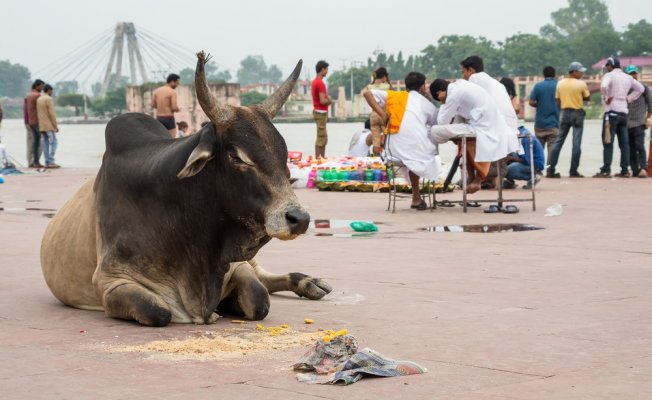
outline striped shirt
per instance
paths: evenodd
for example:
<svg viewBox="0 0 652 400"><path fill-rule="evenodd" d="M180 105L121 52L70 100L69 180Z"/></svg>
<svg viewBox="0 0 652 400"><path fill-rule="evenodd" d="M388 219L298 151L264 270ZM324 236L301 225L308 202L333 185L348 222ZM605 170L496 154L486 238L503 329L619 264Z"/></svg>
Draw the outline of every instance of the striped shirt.
<svg viewBox="0 0 652 400"><path fill-rule="evenodd" d="M629 75L624 73L620 68L616 68L603 76L600 89L602 96L603 104L605 112L613 111L628 114L628 104L640 97L644 90L642 84ZM606 101L610 99L609 105Z"/></svg>
<svg viewBox="0 0 652 400"><path fill-rule="evenodd" d="M652 91L649 86L643 85L645 90L642 96L630 103L629 104L628 128L633 128L638 126L645 125L645 120L648 114L652 114Z"/></svg>

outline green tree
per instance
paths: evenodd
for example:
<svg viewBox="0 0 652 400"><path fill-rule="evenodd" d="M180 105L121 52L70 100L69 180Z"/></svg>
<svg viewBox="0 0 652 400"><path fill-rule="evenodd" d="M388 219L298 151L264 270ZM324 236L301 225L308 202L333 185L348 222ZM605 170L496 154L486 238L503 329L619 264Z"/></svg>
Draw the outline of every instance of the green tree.
<svg viewBox="0 0 652 400"><path fill-rule="evenodd" d="M552 24L548 24L541 28L541 35L549 39L554 39L567 38L576 36L593 27L600 26L614 30L606 4L601 0L568 0L568 7L560 9L551 13Z"/></svg>
<svg viewBox="0 0 652 400"><path fill-rule="evenodd" d="M517 34L507 38L503 47L504 67L506 74L513 76L540 75L544 66L552 66L559 70L566 67L563 61L565 57L561 54L565 52L562 46L556 45L551 41L536 35L528 34Z"/></svg>
<svg viewBox="0 0 652 400"><path fill-rule="evenodd" d="M440 38L436 46L430 45L422 51L421 67L429 78L433 78L433 72L439 78L454 78L460 76L460 62L468 56L475 55L482 57L484 62L485 72L493 76L500 75L504 75L502 55L501 48L484 37L474 37L467 35L447 35Z"/></svg>
<svg viewBox="0 0 652 400"><path fill-rule="evenodd" d="M266 95L258 92L252 91L244 93L243 92L240 96L240 101L242 106L247 106L251 105L258 104L265 100L267 97Z"/></svg>
<svg viewBox="0 0 652 400"><path fill-rule="evenodd" d="M82 113L80 111L84 106L84 98L86 98L86 106L91 108L92 104L88 96L83 95L79 94L61 94L57 96L56 101L57 105L64 107L71 106L75 108L75 115L78 116Z"/></svg>
<svg viewBox="0 0 652 400"><path fill-rule="evenodd" d="M230 73L228 70L220 71L218 66L213 62L211 61L205 65L206 78L209 83L224 83L230 81L232 78ZM183 68L179 73L181 83L185 85L194 84L195 74L195 69L191 68Z"/></svg>
<svg viewBox="0 0 652 400"><path fill-rule="evenodd" d="M327 78L328 84L328 91L329 95L333 100L337 99L339 87L344 85L346 98L350 100L351 82L351 76L353 76L353 89L354 95L360 93L362 89L370 83L371 71L368 67L357 67L355 68L351 68L341 71L335 71L329 74Z"/></svg>
<svg viewBox="0 0 652 400"><path fill-rule="evenodd" d="M627 30L622 33L621 51L623 55L633 56L642 55L647 55L652 54L652 24L651 24L645 20L641 20L636 23L631 23L627 26Z"/></svg>
<svg viewBox="0 0 652 400"><path fill-rule="evenodd" d="M57 82L54 86L54 92L58 95L70 94L74 94L78 92L78 82L74 80L70 81L63 81Z"/></svg>
<svg viewBox="0 0 652 400"><path fill-rule="evenodd" d="M262 56L258 55L250 55L241 61L241 66L237 73L238 82L243 86L256 83L278 83L281 81L282 73L280 69L275 65L268 67L267 66Z"/></svg>
<svg viewBox="0 0 652 400"><path fill-rule="evenodd" d="M12 64L9 60L5 60L0 62L0 96L13 97L20 97L24 96L30 87L31 73L25 66L18 64Z"/></svg>
<svg viewBox="0 0 652 400"><path fill-rule="evenodd" d="M123 87L117 89L113 91L107 92L105 98L97 101L93 102L92 108L96 115L104 115L108 114L112 116L121 114L126 108L126 89Z"/></svg>

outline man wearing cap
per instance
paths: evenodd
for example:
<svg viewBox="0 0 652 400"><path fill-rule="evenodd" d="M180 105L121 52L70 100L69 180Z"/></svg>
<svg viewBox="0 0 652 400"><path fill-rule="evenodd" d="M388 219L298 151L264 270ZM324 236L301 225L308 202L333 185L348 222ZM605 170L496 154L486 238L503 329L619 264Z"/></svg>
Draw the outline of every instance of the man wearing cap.
<svg viewBox="0 0 652 400"><path fill-rule="evenodd" d="M629 111L628 120L628 140L630 152L630 164L633 176L644 178L648 178L647 167L648 169L645 145L645 130L649 128L651 124L652 108L652 91L646 84L642 84L645 89L642 96L628 104ZM638 68L632 64L626 67L625 72L633 78L638 81Z"/></svg>
<svg viewBox="0 0 652 400"><path fill-rule="evenodd" d="M617 136L621 155L620 164L621 172L615 176L626 178L630 176L628 169L630 161L627 128L628 113L629 111L628 104L640 97L644 90L642 84L622 71L620 67L620 60L616 57L608 57L605 67L608 72L603 76L600 89L602 96L604 110L602 139L603 143L603 165L594 177L606 178L611 177L611 166L613 155L613 141Z"/></svg>
<svg viewBox="0 0 652 400"><path fill-rule="evenodd" d="M562 147L572 126L573 132L572 153L569 177L573 178L580 178L584 176L578 172L581 153L581 145L585 113L583 106L583 101L588 101L590 97L590 93L585 82L581 80L586 69L580 62L572 62L568 68L569 76L561 80L557 86L555 97L561 109L560 130L548 161L547 178L560 178L561 176L555 170Z"/></svg>

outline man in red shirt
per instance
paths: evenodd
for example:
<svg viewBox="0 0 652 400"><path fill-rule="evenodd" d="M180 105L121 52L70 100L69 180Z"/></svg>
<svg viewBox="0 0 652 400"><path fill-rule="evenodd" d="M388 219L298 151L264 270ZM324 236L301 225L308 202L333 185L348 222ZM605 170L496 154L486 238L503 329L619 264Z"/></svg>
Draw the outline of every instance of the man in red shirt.
<svg viewBox="0 0 652 400"><path fill-rule="evenodd" d="M328 119L328 106L332 103L330 98L328 95L323 79L327 75L329 64L321 59L316 65L317 76L312 82L311 87L311 91L314 109L313 114L317 127L317 136L315 146L315 157L325 157L325 150L328 139L326 126Z"/></svg>

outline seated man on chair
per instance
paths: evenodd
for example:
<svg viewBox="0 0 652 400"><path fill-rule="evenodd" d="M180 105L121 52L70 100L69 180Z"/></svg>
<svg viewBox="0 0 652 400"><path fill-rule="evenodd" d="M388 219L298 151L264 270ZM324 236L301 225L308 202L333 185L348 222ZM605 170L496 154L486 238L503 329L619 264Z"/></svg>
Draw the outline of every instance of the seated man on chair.
<svg viewBox="0 0 652 400"><path fill-rule="evenodd" d="M523 188L530 189L540 181L541 177L541 172L544 168L544 155L543 148L538 139L530 135L521 139L521 144L525 150L524 154L520 155L516 153L510 153L507 157L507 172L504 180L502 184L503 189L512 189L516 187L515 180L523 180L528 182ZM530 160L530 153L529 148L531 139L533 139L533 156L534 160ZM532 180L531 162L534 162L534 183ZM523 133L529 133L526 129Z"/></svg>
<svg viewBox="0 0 652 400"><path fill-rule="evenodd" d="M467 193L475 193L480 189L482 180L487 176L492 161L496 161L501 159L511 152L518 152L519 148L510 144L509 136L513 134L492 98L482 87L465 80L460 80L450 83L442 79L436 79L430 86L430 91L433 97L439 100L442 104L437 120L438 125L432 126L430 136L434 143L441 144L451 140L455 140L463 136L474 137L476 141L468 141L467 146L467 152L464 156L467 161L467 169L470 181L467 187Z"/></svg>
<svg viewBox="0 0 652 400"><path fill-rule="evenodd" d="M386 139L385 152L388 160L402 163L407 167L412 190L412 202L411 207L422 211L428 207L419 194L419 181L420 177L435 181L439 175L439 163L437 159L438 150L436 145L428 138L428 128L436 123L437 109L425 96L427 92L424 75L417 72L410 72L405 78L406 92L371 90L365 88L362 93L369 105L382 119L385 123L389 120L388 134Z"/></svg>

